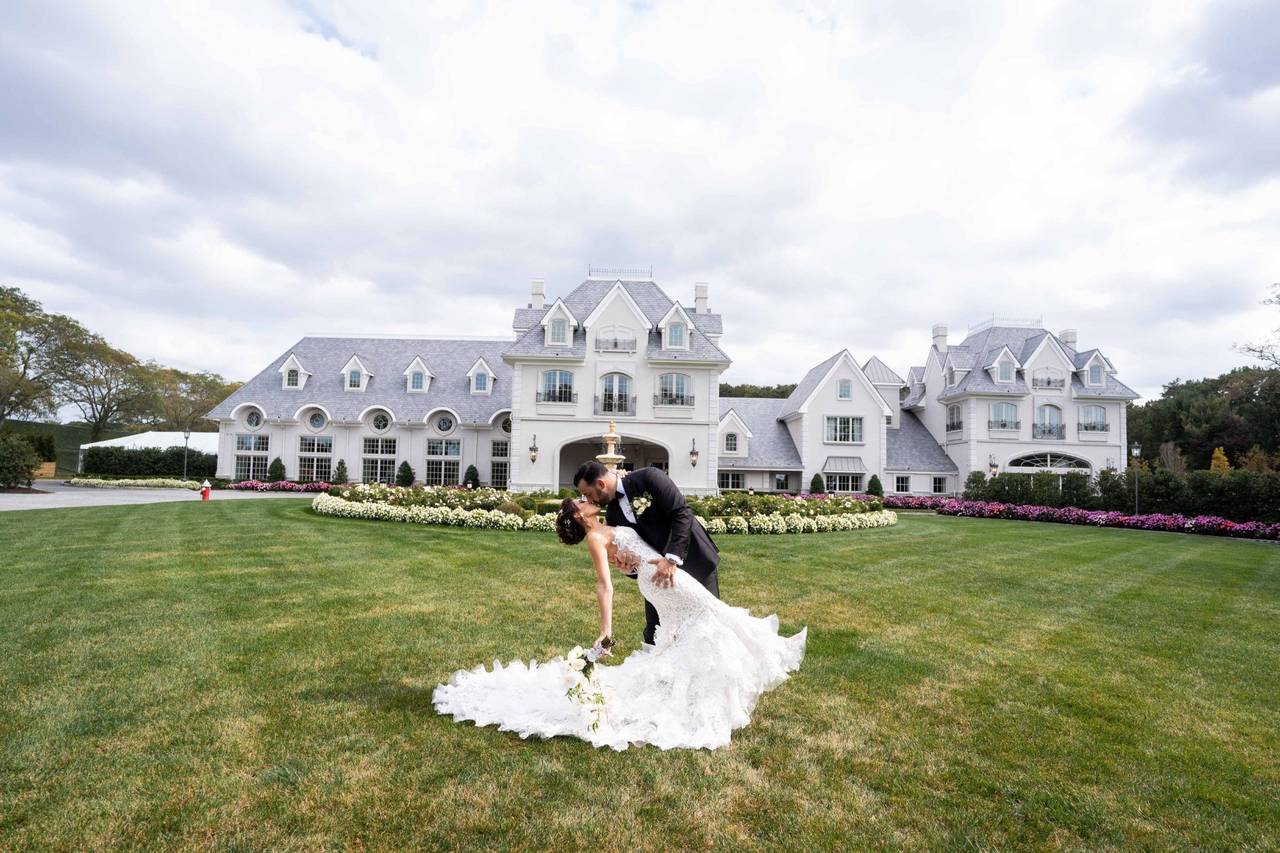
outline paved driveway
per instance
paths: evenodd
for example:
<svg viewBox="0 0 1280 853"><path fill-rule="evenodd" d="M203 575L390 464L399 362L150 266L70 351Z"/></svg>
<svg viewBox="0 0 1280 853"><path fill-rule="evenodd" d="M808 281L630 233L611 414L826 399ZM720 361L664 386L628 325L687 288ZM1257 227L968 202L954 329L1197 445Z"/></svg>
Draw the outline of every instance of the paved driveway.
<svg viewBox="0 0 1280 853"><path fill-rule="evenodd" d="M50 494L24 494L0 493L0 511L91 506L102 506L200 500L199 493L180 489L116 488L101 488L69 486L62 481L38 480L33 486ZM282 492L247 492L224 490L213 490L211 501L230 500L290 498L310 498L314 496Z"/></svg>

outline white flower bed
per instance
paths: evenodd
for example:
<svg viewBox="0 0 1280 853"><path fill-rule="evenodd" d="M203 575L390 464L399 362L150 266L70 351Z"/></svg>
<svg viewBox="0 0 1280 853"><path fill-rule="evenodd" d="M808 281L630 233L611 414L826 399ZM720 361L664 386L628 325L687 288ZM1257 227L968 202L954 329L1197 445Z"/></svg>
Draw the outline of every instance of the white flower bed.
<svg viewBox="0 0 1280 853"><path fill-rule="evenodd" d="M121 479L74 478L69 481L70 485L76 486L100 488L179 488L197 491L201 488L199 482L190 480L185 481L174 478Z"/></svg>
<svg viewBox="0 0 1280 853"><path fill-rule="evenodd" d="M403 507L368 501L350 501L322 493L313 499L312 508L317 514L338 517L502 530L529 530L555 532L555 519L553 515L534 514L523 520L518 516L495 510L450 508L446 507ZM784 516L778 513L756 516L749 520L737 515L727 519L714 518L708 521L698 516L698 520L711 534L782 533L806 533L854 530L890 526L897 522L897 513L888 510L872 512L822 516L811 518L795 513Z"/></svg>

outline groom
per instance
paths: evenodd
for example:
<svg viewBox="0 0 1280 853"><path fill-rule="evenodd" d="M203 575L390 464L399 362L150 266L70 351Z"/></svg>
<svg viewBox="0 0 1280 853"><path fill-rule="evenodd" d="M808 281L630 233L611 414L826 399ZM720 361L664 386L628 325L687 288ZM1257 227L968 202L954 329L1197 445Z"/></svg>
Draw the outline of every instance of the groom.
<svg viewBox="0 0 1280 853"><path fill-rule="evenodd" d="M653 582L659 586L674 586L676 568L682 568L719 599L717 568L719 557L716 546L687 505L680 491L666 473L656 468L646 467L621 476L594 459L581 465L575 475L574 482L580 493L598 505L606 507L606 523L612 526L625 526L634 528L642 540L663 556L658 560ZM652 649L659 619L656 609L646 600L646 622L643 639L646 648ZM649 496L650 505L637 517L631 502L642 496ZM633 578L639 566L632 565L623 567Z"/></svg>

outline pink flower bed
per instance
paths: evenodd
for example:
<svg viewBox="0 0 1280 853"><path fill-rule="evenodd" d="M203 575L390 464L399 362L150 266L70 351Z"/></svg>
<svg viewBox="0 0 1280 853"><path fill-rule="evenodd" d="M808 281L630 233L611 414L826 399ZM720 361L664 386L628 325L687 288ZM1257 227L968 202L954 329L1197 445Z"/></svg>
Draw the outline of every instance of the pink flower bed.
<svg viewBox="0 0 1280 853"><path fill-rule="evenodd" d="M965 517L996 518L1187 533L1249 539L1280 540L1280 523L1270 524L1263 522L1235 522L1216 516L1198 516L1194 517L1172 514L1127 515L1121 512L1088 510L1071 507L1059 508L952 499L935 508L939 514Z"/></svg>
<svg viewBox="0 0 1280 853"><path fill-rule="evenodd" d="M289 481L270 482L254 480L247 480L234 483L228 485L228 489L264 492L277 491L302 493L323 492L328 492L331 487L330 483L320 482L297 483Z"/></svg>
<svg viewBox="0 0 1280 853"><path fill-rule="evenodd" d="M914 509L937 510L954 499L942 496L920 496L898 495L886 495L883 501L885 507L892 509Z"/></svg>

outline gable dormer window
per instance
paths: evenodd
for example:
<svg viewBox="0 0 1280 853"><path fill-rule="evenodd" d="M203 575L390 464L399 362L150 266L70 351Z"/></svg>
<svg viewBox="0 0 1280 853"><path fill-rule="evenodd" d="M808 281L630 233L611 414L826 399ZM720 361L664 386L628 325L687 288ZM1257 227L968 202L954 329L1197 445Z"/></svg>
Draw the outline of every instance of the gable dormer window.
<svg viewBox="0 0 1280 853"><path fill-rule="evenodd" d="M682 348L686 346L686 328L684 324L676 322L669 325L667 329L667 345L671 348Z"/></svg>
<svg viewBox="0 0 1280 853"><path fill-rule="evenodd" d="M563 345L567 343L567 321L562 318L556 318L551 321L549 332L549 340L550 344Z"/></svg>
<svg viewBox="0 0 1280 853"><path fill-rule="evenodd" d="M291 353L279 369L282 388L286 390L302 390L311 374L304 367L295 353Z"/></svg>
<svg viewBox="0 0 1280 853"><path fill-rule="evenodd" d="M348 382L347 387L350 389L357 389L361 388L362 382L362 375L361 371L353 369L348 372Z"/></svg>
<svg viewBox="0 0 1280 853"><path fill-rule="evenodd" d="M1008 361L1001 361L998 365L997 371L998 377L998 381L1005 383L1012 383L1014 376L1014 369L1012 363Z"/></svg>
<svg viewBox="0 0 1280 853"><path fill-rule="evenodd" d="M1088 384L1095 386L1103 385L1103 368L1099 363L1095 362L1089 366L1088 373Z"/></svg>
<svg viewBox="0 0 1280 853"><path fill-rule="evenodd" d="M489 395L492 389L496 376L483 357L476 360L467 373L472 394Z"/></svg>
<svg viewBox="0 0 1280 853"><path fill-rule="evenodd" d="M945 380L948 387L954 386L956 381L954 368L948 368L945 375Z"/></svg>
<svg viewBox="0 0 1280 853"><path fill-rule="evenodd" d="M416 391L422 390L424 385L424 375L422 371L415 371L411 374L410 385L410 389Z"/></svg>
<svg viewBox="0 0 1280 853"><path fill-rule="evenodd" d="M724 440L724 449L726 453L736 453L738 448L738 438L737 433L731 433L726 433Z"/></svg>
<svg viewBox="0 0 1280 853"><path fill-rule="evenodd" d="M291 369L287 371L286 378L286 386L290 388L294 388L298 387L299 381L299 371L296 369Z"/></svg>
<svg viewBox="0 0 1280 853"><path fill-rule="evenodd" d="M487 384L488 378L487 374L479 373L474 378L474 390L477 392L483 392L487 390Z"/></svg>
<svg viewBox="0 0 1280 853"><path fill-rule="evenodd" d="M852 380L848 379L840 379L838 387L838 399L845 400L851 399L852 395Z"/></svg>

